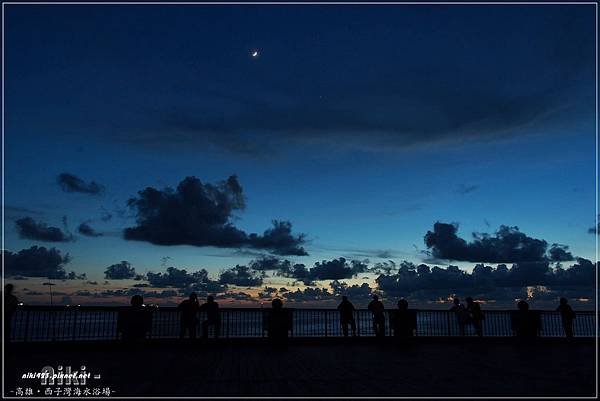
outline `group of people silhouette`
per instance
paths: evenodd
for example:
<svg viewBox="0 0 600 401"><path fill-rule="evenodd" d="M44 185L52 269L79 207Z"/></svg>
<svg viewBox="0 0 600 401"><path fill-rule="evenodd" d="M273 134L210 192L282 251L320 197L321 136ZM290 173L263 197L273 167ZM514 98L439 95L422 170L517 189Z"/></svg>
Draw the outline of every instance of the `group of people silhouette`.
<svg viewBox="0 0 600 401"><path fill-rule="evenodd" d="M207 319L202 322L202 334L203 338L208 338L209 329L212 325L214 329L215 337L219 337L221 321L220 320L219 305L215 301L213 296L208 296L206 303L200 305L197 294L192 292L188 298L179 304L178 309L180 312L180 332L179 337L184 338L187 332L192 340L196 338L196 330L198 323L198 313L205 312Z"/></svg>
<svg viewBox="0 0 600 401"><path fill-rule="evenodd" d="M187 335L192 340L196 339L200 313L206 318L201 322L202 338L208 338L211 327L215 338L219 338L221 327L221 319L219 307L213 296L208 296L205 303L200 304L197 294L193 292L176 307L180 313L180 325L179 338L184 339ZM130 300L131 305L118 313L117 330L124 341L138 341L146 338L152 327L152 311L144 306L143 296L135 295ZM275 340L285 340L293 327L293 309L284 308L282 299L272 299L272 308L264 310L263 324L269 338ZM459 298L454 298L450 312L454 313L460 336L466 335L466 327L471 326L478 337L483 337L485 316L479 303L467 296L465 306L461 303ZM517 338L531 338L539 336L542 329L541 311L529 310L529 304L521 299L517 304L517 310L511 312L511 330ZM395 337L413 337L417 330L417 311L409 308L408 300L400 299L397 303L397 309L388 311L390 327ZM347 296L343 296L337 308L343 337L357 336L356 309ZM373 332L376 337L384 337L386 332L386 311L384 305L376 294L368 304L368 310L371 314ZM4 341L10 341L12 318L17 309L18 301L13 292L14 288L12 284L6 284L4 288ZM563 296L556 311L560 314L563 330L566 337L574 337L573 323L577 315Z"/></svg>
<svg viewBox="0 0 600 401"><path fill-rule="evenodd" d="M539 336L542 330L542 324L541 311L529 309L529 304L524 300L519 300L517 304L517 310L511 313L511 329L515 336L521 338L534 338ZM485 316L479 304L470 297L466 297L467 306L462 305L459 298L453 298L453 305L450 310L455 313L459 329L460 335L465 336L465 329L468 324L472 325L477 336L483 336L483 323ZM562 297L556 310L560 315L564 333L566 337L573 337L574 333L573 329L573 325L576 315L569 304L567 299Z"/></svg>
<svg viewBox="0 0 600 401"><path fill-rule="evenodd" d="M203 338L209 338L209 328L213 328L215 338L219 337L221 325L219 306L212 296L208 296L205 303L200 304L196 293L191 293L188 299L181 302L177 308L180 312L180 329L179 338L184 339L187 335L191 340L196 339L196 331L199 324L198 314L203 313L205 317L201 324ZM137 295L131 298L131 307L120 312L117 327L124 340L142 340L150 330L152 318L151 312L143 306L143 298ZM293 326L293 310L284 308L281 299L273 299L272 308L264 310L264 325L269 339L276 340L287 339ZM460 336L466 336L466 326L472 325L476 335L482 338L485 316L479 303L467 296L465 306L461 303L459 298L454 298L450 312L454 313ZM520 338L531 338L539 336L542 329L541 312L530 310L527 302L522 300L517 303L517 310L511 313L511 328L514 335ZM414 337L417 330L417 311L409 308L408 300L400 299L397 304L397 309L389 311L389 321L394 337ZM355 318L356 309L347 296L342 296L342 300L338 307L340 323L344 337L357 336L357 326ZM386 318L385 307L377 295L374 295L367 307L372 317L373 332L376 337L384 337L386 332ZM560 314L563 327L566 337L573 337L573 322L576 316L566 298L561 298L557 310Z"/></svg>

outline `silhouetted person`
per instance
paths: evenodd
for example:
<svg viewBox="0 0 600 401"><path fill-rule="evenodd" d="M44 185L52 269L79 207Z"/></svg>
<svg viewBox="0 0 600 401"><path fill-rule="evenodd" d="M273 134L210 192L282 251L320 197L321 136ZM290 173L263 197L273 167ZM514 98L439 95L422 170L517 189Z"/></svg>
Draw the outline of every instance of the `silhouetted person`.
<svg viewBox="0 0 600 401"><path fill-rule="evenodd" d="M373 299L368 305L368 310L372 313L373 321L373 328L374 332L377 337L381 337L385 336L385 324L384 305L379 299L377 295L373 295Z"/></svg>
<svg viewBox="0 0 600 401"><path fill-rule="evenodd" d="M474 301L472 297L467 297L466 300L467 305L466 310L469 316L470 323L474 326L477 336L482 337L483 335L483 321L485 317L481 309L480 304Z"/></svg>
<svg viewBox="0 0 600 401"><path fill-rule="evenodd" d="M10 283L5 285L3 297L4 301L4 340L6 344L11 341L12 318L16 311L18 305L18 301L17 297L13 294L14 286Z"/></svg>
<svg viewBox="0 0 600 401"><path fill-rule="evenodd" d="M119 312L117 326L118 331L122 333L122 340L131 342L140 341L146 338L146 334L151 331L152 318L152 314L143 304L143 298L139 295L134 295L131 299L131 306Z"/></svg>
<svg viewBox="0 0 600 401"><path fill-rule="evenodd" d="M279 299L274 299L272 302L272 308L267 313L267 330L269 338L277 342L285 341L288 337L288 333L292 328L292 315L290 310L283 308L283 302Z"/></svg>
<svg viewBox="0 0 600 401"><path fill-rule="evenodd" d="M534 338L538 336L541 329L541 316L539 311L531 311L527 302L522 300L517 303L518 310L512 312L511 319L511 327L514 334L520 338Z"/></svg>
<svg viewBox="0 0 600 401"><path fill-rule="evenodd" d="M208 331L210 326L214 326L214 334L217 339L220 333L220 324L221 324L219 308L218 303L214 301L214 296L207 296L207 302L200 306L200 311L206 313L206 320L204 320L202 324L203 338L208 338Z"/></svg>
<svg viewBox="0 0 600 401"><path fill-rule="evenodd" d="M340 320L342 328L343 334L346 338L348 335L348 326L350 325L352 332L352 336L356 336L356 326L354 316L355 306L348 300L347 296L342 296L342 300L337 308L340 314Z"/></svg>
<svg viewBox="0 0 600 401"><path fill-rule="evenodd" d="M461 336L465 336L465 327L469 320L469 315L464 305L460 303L460 299L456 297L453 300L453 305L450 309L451 312L454 312L456 317L459 328L459 332Z"/></svg>
<svg viewBox="0 0 600 401"><path fill-rule="evenodd" d="M398 309L393 311L391 315L392 320L391 324L394 332L394 336L399 337L413 337L417 327L417 318L416 311L408 309L408 302L404 299L402 299L397 302Z"/></svg>
<svg viewBox="0 0 600 401"><path fill-rule="evenodd" d="M180 312L180 332L179 339L184 339L186 331L189 332L190 339L195 339L197 330L198 320L197 315L200 309L197 294L194 292L192 292L189 297L189 298L183 301L178 305L178 309Z"/></svg>
<svg viewBox="0 0 600 401"><path fill-rule="evenodd" d="M573 337L573 320L575 319L576 315L568 303L568 300L563 297L560 300L560 304L557 309L560 314L563 327L566 337Z"/></svg>

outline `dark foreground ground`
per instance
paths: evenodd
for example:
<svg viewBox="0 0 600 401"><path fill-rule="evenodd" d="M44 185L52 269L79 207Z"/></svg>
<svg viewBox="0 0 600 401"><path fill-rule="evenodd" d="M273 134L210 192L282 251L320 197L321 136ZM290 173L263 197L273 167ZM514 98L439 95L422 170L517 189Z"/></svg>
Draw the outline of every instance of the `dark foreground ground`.
<svg viewBox="0 0 600 401"><path fill-rule="evenodd" d="M336 339L323 342L314 339L294 342L285 347L274 347L260 339L252 341L230 341L189 344L162 342L132 348L115 343L93 344L20 344L6 355L5 395L13 397L16 387L30 387L42 397L46 386L39 386L39 380L23 380L19 376L28 371L39 371L44 366L71 366L74 370L85 364L88 372L101 374L101 379L88 381L87 387L111 387L113 397L134 396L254 396L258 397L275 396L354 396L358 397L373 396L595 396L595 339L580 339L570 342L563 339L545 339L531 344L521 344L509 339L472 339L419 339L402 346L391 343L375 343L371 339L349 342Z"/></svg>

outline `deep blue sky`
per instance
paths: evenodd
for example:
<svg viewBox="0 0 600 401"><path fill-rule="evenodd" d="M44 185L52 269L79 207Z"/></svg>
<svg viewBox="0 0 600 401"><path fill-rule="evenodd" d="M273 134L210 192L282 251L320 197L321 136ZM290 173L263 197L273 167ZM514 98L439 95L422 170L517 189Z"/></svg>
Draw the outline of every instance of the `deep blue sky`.
<svg viewBox="0 0 600 401"><path fill-rule="evenodd" d="M533 5L243 6L5 5L5 124L6 248L15 251L35 245L55 246L73 257L69 268L100 279L105 267L126 259L140 272L160 270L161 257L170 257L169 265L190 268L206 267L212 273L253 258L226 248L157 245L123 239L121 231L135 220L118 217L115 211L125 209L127 199L146 187L174 187L188 175L210 184L236 174L246 196L246 209L237 213L236 227L261 234L273 219L291 220L294 233L307 233L309 256L290 258L309 265L318 260L339 257L422 261L423 237L436 221L459 223L459 235L468 240L473 232L493 232L501 225L517 226L529 236L568 245L574 255L594 259L594 237L587 230L594 225L595 177L594 79L595 65L595 9L593 5ZM13 221L26 216L62 229L65 214L70 232L85 220L105 236L55 244L19 238ZM62 192L55 178L64 171L106 187L103 196ZM116 216L108 222L99 221L103 208ZM253 49L260 51L257 59L249 56Z"/></svg>

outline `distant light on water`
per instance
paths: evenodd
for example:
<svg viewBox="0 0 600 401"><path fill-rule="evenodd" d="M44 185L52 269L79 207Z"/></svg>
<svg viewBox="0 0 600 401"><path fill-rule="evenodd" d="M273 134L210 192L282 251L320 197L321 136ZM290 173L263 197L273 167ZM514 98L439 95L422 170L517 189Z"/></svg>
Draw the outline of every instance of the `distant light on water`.
<svg viewBox="0 0 600 401"><path fill-rule="evenodd" d="M534 293L534 287L528 286L526 292L527 290L527 299L533 299L535 294Z"/></svg>

